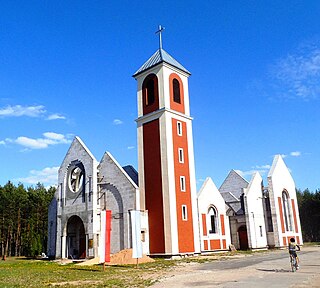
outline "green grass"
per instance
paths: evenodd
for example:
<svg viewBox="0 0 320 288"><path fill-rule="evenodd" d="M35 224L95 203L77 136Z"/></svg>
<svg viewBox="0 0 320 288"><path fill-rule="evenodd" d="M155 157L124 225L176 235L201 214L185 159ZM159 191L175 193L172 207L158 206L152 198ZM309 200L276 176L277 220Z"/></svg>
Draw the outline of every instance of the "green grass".
<svg viewBox="0 0 320 288"><path fill-rule="evenodd" d="M57 263L49 261L33 260L29 260L22 258L7 258L7 261L0 261L0 287L115 287L147 287L156 282L159 271L167 270L175 265L175 261L169 261L159 260L152 263L140 264L137 269L135 265L115 266L106 266L105 272L102 265L86 266L81 266L73 264L61 265Z"/></svg>
<svg viewBox="0 0 320 288"><path fill-rule="evenodd" d="M320 242L304 242L303 245L306 246L319 246L320 244Z"/></svg>
<svg viewBox="0 0 320 288"><path fill-rule="evenodd" d="M106 266L105 272L102 265L82 266L71 264L62 265L56 262L10 257L5 261L0 261L0 288L5 287L66 287L113 287L111 288L124 287L148 287L155 283L163 273L170 271L179 265L186 265L189 263L204 263L224 259L228 259L235 255L258 253L259 251L235 251L237 252L216 253L195 257L187 257L180 260L173 260L155 259L155 262L140 264L136 268L136 265Z"/></svg>

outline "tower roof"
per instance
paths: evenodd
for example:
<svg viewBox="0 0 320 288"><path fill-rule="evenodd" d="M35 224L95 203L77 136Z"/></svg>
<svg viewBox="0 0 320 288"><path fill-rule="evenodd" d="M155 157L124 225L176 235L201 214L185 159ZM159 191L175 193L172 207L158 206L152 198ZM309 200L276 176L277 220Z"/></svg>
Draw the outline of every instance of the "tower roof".
<svg viewBox="0 0 320 288"><path fill-rule="evenodd" d="M165 49L160 48L134 73L133 77L134 77L143 72L163 62L164 62L173 66L177 68L190 75L192 74L185 68L176 60L164 50Z"/></svg>

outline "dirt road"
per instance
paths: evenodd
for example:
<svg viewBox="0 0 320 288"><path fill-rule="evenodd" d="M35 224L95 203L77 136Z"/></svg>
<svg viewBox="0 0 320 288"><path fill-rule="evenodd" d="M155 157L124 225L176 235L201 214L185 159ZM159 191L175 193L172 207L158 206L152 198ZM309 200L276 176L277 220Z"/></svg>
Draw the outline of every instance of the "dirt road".
<svg viewBox="0 0 320 288"><path fill-rule="evenodd" d="M177 269L163 278L159 282L152 286L154 288L173 287L177 288L188 287L219 287L254 288L293 287L297 288L308 287L320 287L320 247L302 247L302 250L299 254L301 262L301 269L292 274L290 268L288 251L280 250L263 253L257 253L239 257L233 257L229 259L200 264L198 263L190 263Z"/></svg>

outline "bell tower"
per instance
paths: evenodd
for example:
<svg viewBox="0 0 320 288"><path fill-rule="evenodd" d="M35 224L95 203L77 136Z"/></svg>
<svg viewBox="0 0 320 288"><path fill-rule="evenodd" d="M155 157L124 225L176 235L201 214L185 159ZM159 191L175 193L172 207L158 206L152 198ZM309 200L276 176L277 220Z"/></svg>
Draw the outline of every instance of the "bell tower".
<svg viewBox="0 0 320 288"><path fill-rule="evenodd" d="M188 84L189 71L178 62L163 49L161 35L163 28L159 25L159 48L136 72L133 76L137 81L138 116L137 120L139 181L141 209L148 210L149 220L149 240L150 254L169 256L200 253L199 230L197 213L195 172L192 127L192 119L190 115Z"/></svg>

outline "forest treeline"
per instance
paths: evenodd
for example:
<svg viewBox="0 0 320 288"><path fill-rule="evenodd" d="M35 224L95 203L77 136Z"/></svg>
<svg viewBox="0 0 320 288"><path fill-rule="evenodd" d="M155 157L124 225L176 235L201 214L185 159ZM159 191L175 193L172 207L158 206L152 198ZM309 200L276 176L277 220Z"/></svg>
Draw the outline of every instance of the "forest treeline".
<svg viewBox="0 0 320 288"><path fill-rule="evenodd" d="M46 189L42 184L38 184L34 187L25 188L22 184L17 186L16 186L9 181L6 185L0 187L0 251L1 255L12 256L35 256L47 251L48 208L50 203L54 195L56 189L53 187Z"/></svg>
<svg viewBox="0 0 320 288"><path fill-rule="evenodd" d="M307 189L303 191L297 189L297 199L298 201L300 218L303 237L304 242L320 242L320 191L319 189L314 192L312 192Z"/></svg>
<svg viewBox="0 0 320 288"><path fill-rule="evenodd" d="M46 189L42 184L38 184L34 187L25 188L22 184L16 186L9 181L6 185L0 187L0 251L1 255L12 256L35 256L47 251L48 212L48 208L56 189L53 187ZM320 190L312 192L307 189L303 191L297 189L297 196L298 200L301 224L304 241L320 242Z"/></svg>

